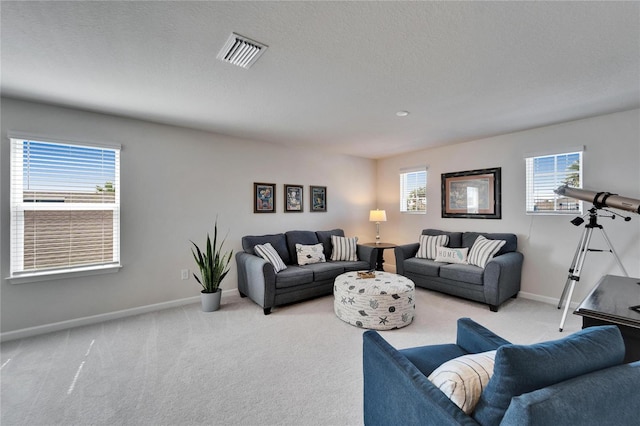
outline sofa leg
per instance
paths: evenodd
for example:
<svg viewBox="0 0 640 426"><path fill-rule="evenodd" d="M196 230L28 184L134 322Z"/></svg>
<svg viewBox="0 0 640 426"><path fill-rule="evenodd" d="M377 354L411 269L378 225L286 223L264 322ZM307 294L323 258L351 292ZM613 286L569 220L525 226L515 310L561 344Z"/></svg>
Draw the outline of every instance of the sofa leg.
<svg viewBox="0 0 640 426"><path fill-rule="evenodd" d="M496 305L489 305L491 313L492 312L497 312L498 310L498 306Z"/></svg>
<svg viewBox="0 0 640 426"><path fill-rule="evenodd" d="M271 307L267 308L263 308L264 314L265 315L269 315L271 312Z"/></svg>
<svg viewBox="0 0 640 426"><path fill-rule="evenodd" d="M518 295L518 293L515 294L511 297L514 299L516 299Z"/></svg>
<svg viewBox="0 0 640 426"><path fill-rule="evenodd" d="M240 291L239 290L239 294L241 298L246 298L247 296L247 295Z"/></svg>

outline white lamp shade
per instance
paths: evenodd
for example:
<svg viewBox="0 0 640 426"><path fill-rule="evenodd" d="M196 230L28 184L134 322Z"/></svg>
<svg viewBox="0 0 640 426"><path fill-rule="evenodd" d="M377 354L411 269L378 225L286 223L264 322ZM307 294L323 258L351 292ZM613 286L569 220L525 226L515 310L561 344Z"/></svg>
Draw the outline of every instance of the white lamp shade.
<svg viewBox="0 0 640 426"><path fill-rule="evenodd" d="M383 222L387 220L386 218L386 214L385 210L371 210L369 220L373 222Z"/></svg>

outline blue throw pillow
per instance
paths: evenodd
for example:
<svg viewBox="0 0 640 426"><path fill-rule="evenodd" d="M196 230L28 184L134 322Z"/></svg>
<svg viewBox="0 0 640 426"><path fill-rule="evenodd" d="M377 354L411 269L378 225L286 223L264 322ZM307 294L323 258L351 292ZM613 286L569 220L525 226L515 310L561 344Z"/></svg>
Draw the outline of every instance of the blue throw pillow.
<svg viewBox="0 0 640 426"><path fill-rule="evenodd" d="M482 425L496 425L500 423L513 397L539 389L585 374L622 363L625 352L625 346L619 330L616 326L599 326L584 329L563 339L530 345L504 345L498 348L496 355L493 375L481 396L473 415L476 421Z"/></svg>

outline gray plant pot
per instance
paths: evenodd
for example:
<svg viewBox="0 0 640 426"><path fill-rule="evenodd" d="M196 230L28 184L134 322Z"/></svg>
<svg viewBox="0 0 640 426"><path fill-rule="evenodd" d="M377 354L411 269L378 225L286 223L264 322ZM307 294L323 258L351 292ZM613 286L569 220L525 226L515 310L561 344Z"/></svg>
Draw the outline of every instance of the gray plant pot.
<svg viewBox="0 0 640 426"><path fill-rule="evenodd" d="M219 289L214 293L206 293L202 290L201 292L202 312L211 312L216 311L220 308L221 293L221 289Z"/></svg>

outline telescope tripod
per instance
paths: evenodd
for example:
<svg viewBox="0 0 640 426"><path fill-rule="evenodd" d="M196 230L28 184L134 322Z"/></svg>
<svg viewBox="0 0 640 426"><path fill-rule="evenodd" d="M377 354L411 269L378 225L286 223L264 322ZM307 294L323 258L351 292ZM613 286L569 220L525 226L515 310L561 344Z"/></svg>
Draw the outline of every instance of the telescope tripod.
<svg viewBox="0 0 640 426"><path fill-rule="evenodd" d="M589 220L585 227L569 270L569 274L566 282L557 309L561 309L564 301L566 302L559 329L562 333L575 285L580 278L580 274L586 257L587 252L602 252L607 250L595 249L589 248L591 237L594 229L600 229L605 240L609 248L609 252L613 254L617 264L627 278L628 274L613 247L602 226L597 221L597 210L595 206L589 210ZM578 226L582 221L576 223L571 221Z"/></svg>

